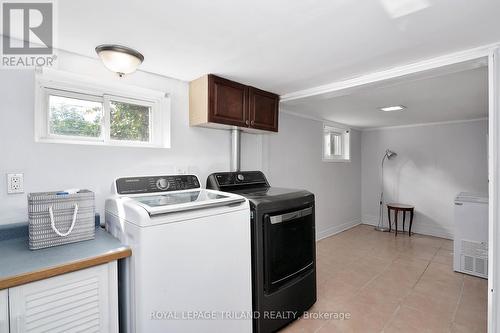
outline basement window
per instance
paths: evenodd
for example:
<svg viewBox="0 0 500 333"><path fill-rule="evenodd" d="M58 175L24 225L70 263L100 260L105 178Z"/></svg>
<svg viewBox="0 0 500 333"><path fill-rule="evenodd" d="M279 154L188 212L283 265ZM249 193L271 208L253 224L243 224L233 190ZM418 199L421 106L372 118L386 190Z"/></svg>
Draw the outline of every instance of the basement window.
<svg viewBox="0 0 500 333"><path fill-rule="evenodd" d="M350 130L345 128L332 127L328 125L324 125L323 134L323 161L332 162L343 162L350 161Z"/></svg>
<svg viewBox="0 0 500 333"><path fill-rule="evenodd" d="M169 146L169 120L168 99L165 94L160 92L138 94L131 91L93 84L91 88L82 84L78 81L68 82L59 82L38 77L37 82L37 99L35 107L35 141L41 142L121 146L154 147L164 148ZM141 88L132 88L136 91Z"/></svg>

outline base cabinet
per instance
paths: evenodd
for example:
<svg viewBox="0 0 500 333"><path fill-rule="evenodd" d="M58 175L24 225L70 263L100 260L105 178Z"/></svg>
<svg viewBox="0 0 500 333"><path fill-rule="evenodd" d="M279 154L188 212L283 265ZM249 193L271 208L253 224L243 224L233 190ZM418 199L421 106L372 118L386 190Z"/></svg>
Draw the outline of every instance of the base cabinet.
<svg viewBox="0 0 500 333"><path fill-rule="evenodd" d="M113 333L118 331L117 263L114 261L109 263L33 282L8 289L8 307L10 322L10 333L33 332L105 332ZM0 331L5 332L1 328L2 314L0 314ZM2 303L2 296L0 292L0 306Z"/></svg>
<svg viewBox="0 0 500 333"><path fill-rule="evenodd" d="M0 290L0 332L9 332L9 313L8 308L9 310L8 303L8 290L4 289L6 290Z"/></svg>

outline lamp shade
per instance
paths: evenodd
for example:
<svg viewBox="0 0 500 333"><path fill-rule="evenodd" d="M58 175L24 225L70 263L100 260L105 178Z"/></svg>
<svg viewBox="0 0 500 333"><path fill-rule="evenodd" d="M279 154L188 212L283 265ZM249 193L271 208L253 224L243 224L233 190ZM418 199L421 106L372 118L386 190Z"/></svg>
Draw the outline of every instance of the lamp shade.
<svg viewBox="0 0 500 333"><path fill-rule="evenodd" d="M388 149L386 151L386 155L388 159L391 159L397 157L397 153Z"/></svg>
<svg viewBox="0 0 500 333"><path fill-rule="evenodd" d="M101 45L96 47L96 51L98 55L102 61L105 67L112 71L117 73L121 76L135 72L140 64L144 61L144 56L136 50L124 46L118 45L107 44L105 45Z"/></svg>

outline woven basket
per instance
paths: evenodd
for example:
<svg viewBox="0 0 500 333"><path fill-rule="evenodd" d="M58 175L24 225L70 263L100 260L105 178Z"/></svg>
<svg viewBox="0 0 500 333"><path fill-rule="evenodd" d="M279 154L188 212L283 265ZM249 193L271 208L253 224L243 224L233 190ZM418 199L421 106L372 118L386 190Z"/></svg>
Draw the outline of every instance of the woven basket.
<svg viewBox="0 0 500 333"><path fill-rule="evenodd" d="M95 212L94 197L94 193L88 190L82 190L74 194L56 194L59 192L49 192L29 193L28 198L29 236L29 248L33 250L67 244L95 238L95 225L94 218Z"/></svg>

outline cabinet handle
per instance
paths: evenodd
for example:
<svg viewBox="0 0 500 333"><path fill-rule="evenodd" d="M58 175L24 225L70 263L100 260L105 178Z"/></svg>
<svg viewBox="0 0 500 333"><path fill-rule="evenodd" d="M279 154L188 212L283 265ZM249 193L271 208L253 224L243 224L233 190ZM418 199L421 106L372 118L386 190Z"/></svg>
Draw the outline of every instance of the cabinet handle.
<svg viewBox="0 0 500 333"><path fill-rule="evenodd" d="M252 127L255 123L254 120L252 120L251 123Z"/></svg>
<svg viewBox="0 0 500 333"><path fill-rule="evenodd" d="M248 127L249 124L249 120L246 120L245 123Z"/></svg>

